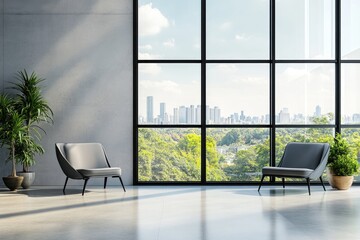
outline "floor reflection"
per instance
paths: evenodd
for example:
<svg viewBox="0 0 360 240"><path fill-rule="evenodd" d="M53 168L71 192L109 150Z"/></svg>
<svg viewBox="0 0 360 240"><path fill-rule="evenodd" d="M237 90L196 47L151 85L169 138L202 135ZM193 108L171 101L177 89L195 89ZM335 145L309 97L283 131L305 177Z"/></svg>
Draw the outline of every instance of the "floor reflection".
<svg viewBox="0 0 360 240"><path fill-rule="evenodd" d="M360 232L358 228L360 221L360 187L354 187L347 191L337 191L331 190L324 192L321 187L312 189L312 196L308 195L307 189L300 186L290 186L285 189L267 186L258 193L256 186L208 187L195 186L191 187L128 187L126 194L117 188L104 189L90 186L84 197L75 189L68 195L59 195L60 188L36 188L26 193L19 193L15 194L0 190L0 225L1 239L88 239L164 240L181 239L211 240L224 239L263 239L267 240L296 239L304 240L313 239L360 239ZM31 225L27 224L31 220Z"/></svg>

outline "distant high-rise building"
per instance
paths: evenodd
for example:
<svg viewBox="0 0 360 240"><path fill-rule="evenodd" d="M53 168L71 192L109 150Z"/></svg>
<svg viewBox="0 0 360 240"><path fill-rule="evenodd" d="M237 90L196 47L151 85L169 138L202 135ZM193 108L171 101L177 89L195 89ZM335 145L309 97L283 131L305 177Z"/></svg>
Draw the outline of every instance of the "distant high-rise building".
<svg viewBox="0 0 360 240"><path fill-rule="evenodd" d="M154 118L153 113L153 96L148 96L147 99L147 123L153 123Z"/></svg>
<svg viewBox="0 0 360 240"><path fill-rule="evenodd" d="M220 123L220 118L221 118L220 114L220 110L216 105L214 108L214 123Z"/></svg>
<svg viewBox="0 0 360 240"><path fill-rule="evenodd" d="M209 123L210 121L210 108L207 104L206 109L206 123Z"/></svg>
<svg viewBox="0 0 360 240"><path fill-rule="evenodd" d="M271 115L267 114L265 116L265 123L270 123L270 116Z"/></svg>
<svg viewBox="0 0 360 240"><path fill-rule="evenodd" d="M178 108L174 108L173 113L174 114L173 117L173 121L171 121L175 124L178 124L179 122L179 109Z"/></svg>
<svg viewBox="0 0 360 240"><path fill-rule="evenodd" d="M352 119L352 123L360 123L360 114L353 114Z"/></svg>
<svg viewBox="0 0 360 240"><path fill-rule="evenodd" d="M187 114L186 107L184 106L180 106L179 109L179 122L180 124L187 123L187 116L186 112Z"/></svg>
<svg viewBox="0 0 360 240"><path fill-rule="evenodd" d="M245 119L244 111L241 111L240 120L242 121L246 120Z"/></svg>
<svg viewBox="0 0 360 240"><path fill-rule="evenodd" d="M195 123L195 112L194 105L190 105L190 110L189 108L190 113L189 111L190 117L189 115L190 120L191 121L187 122L192 124Z"/></svg>
<svg viewBox="0 0 360 240"><path fill-rule="evenodd" d="M279 116L279 122L282 123L290 123L290 115L288 111L288 108L284 108L280 111Z"/></svg>
<svg viewBox="0 0 360 240"><path fill-rule="evenodd" d="M214 109L212 108L210 108L210 123L214 123L215 115Z"/></svg>
<svg viewBox="0 0 360 240"><path fill-rule="evenodd" d="M201 106L199 105L198 104L195 110L195 123L200 124L201 122Z"/></svg>
<svg viewBox="0 0 360 240"><path fill-rule="evenodd" d="M166 108L166 104L164 103L160 103L160 114L159 118L160 116L160 121L163 123L165 123L165 118Z"/></svg>
<svg viewBox="0 0 360 240"><path fill-rule="evenodd" d="M187 124L191 123L191 117L190 108L188 107L186 107L186 122L184 123L189 123Z"/></svg>
<svg viewBox="0 0 360 240"><path fill-rule="evenodd" d="M315 109L314 117L315 116L316 117L320 117L321 115L321 108L318 104Z"/></svg>
<svg viewBox="0 0 360 240"><path fill-rule="evenodd" d="M239 114L238 113L234 113L235 122L239 122Z"/></svg>

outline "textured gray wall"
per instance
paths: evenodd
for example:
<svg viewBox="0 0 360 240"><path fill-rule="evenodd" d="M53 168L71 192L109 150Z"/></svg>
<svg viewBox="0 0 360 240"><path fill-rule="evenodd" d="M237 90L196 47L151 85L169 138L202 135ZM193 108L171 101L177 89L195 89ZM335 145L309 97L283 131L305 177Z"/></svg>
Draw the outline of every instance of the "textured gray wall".
<svg viewBox="0 0 360 240"><path fill-rule="evenodd" d="M46 79L44 86L44 95L55 113L54 126L44 126L47 134L43 139L43 145L46 151L44 155L38 157L37 164L32 168L37 172L35 185L63 185L65 178L56 160L54 146L54 142L103 142L112 166L120 166L123 170L123 179L126 185L132 184L132 171L133 167L132 156L132 108L132 0L0 0L0 11L2 15L0 19L0 73L3 81L2 88L6 88L9 81L13 80L16 72L23 69L34 71L40 76ZM5 165L3 160L5 153L1 150L0 172L2 177L10 173L10 164ZM90 181L89 185L103 183L98 179ZM112 185L119 184L117 179L112 179L108 183ZM82 184L82 182L73 180L68 184Z"/></svg>

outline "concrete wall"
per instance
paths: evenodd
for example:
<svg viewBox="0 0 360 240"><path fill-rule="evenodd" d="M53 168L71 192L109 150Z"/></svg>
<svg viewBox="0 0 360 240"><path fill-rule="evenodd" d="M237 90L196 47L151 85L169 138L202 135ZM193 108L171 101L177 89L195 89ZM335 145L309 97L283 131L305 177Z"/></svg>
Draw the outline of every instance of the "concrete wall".
<svg viewBox="0 0 360 240"><path fill-rule="evenodd" d="M47 133L42 142L46 151L44 155L38 157L37 164L32 168L37 172L35 185L63 185L65 178L56 160L54 146L54 142L100 142L104 145L112 166L120 166L123 170L123 178L126 185L132 184L132 171L133 167L132 124L133 115L132 89L132 0L0 0L0 65L0 73L3 89L8 86L8 81L12 81L16 72L25 68L28 72L34 71L40 76L46 79L43 93L55 113L54 126L44 126ZM5 153L1 150L0 170L1 176L9 175L10 171L10 164L5 165L3 160ZM89 185L102 183L101 179L89 181ZM119 184L117 179L111 179L108 185ZM82 182L73 180L68 184L82 184Z"/></svg>

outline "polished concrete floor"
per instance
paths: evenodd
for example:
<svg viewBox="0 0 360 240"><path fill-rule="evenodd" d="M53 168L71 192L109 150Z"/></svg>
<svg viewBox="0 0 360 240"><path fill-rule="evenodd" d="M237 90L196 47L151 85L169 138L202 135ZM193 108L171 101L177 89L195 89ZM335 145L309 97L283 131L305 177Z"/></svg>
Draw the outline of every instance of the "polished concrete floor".
<svg viewBox="0 0 360 240"><path fill-rule="evenodd" d="M68 186L68 195L62 195L61 187L35 187L28 191L21 190L15 194L0 188L0 239L23 240L62 240L115 239L170 240L175 239L184 240L237 239L288 240L299 239L303 240L316 239L360 239L360 187L356 186L347 191L336 191L329 188L325 193L320 186L312 186L312 196L308 195L306 186L289 186L284 190L278 186L264 186L259 194L256 186L228 186L156 187L128 187L125 194L120 187L110 187L105 190L99 187L89 186L85 196L81 196L81 187Z"/></svg>

